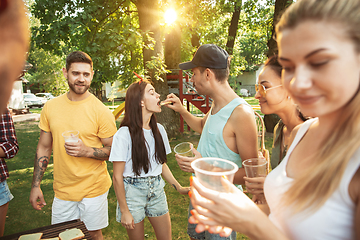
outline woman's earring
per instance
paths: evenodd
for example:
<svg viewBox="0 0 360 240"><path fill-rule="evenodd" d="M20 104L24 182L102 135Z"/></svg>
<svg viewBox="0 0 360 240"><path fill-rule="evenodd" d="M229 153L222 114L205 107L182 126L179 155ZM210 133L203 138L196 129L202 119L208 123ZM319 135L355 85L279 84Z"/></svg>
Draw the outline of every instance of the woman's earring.
<svg viewBox="0 0 360 240"><path fill-rule="evenodd" d="M290 99L290 96L288 96L288 99Z"/></svg>

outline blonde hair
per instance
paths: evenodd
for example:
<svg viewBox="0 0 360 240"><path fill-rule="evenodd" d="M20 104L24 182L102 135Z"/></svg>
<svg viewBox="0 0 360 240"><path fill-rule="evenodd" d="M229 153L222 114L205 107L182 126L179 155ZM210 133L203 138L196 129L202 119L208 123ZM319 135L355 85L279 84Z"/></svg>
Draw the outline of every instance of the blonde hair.
<svg viewBox="0 0 360 240"><path fill-rule="evenodd" d="M335 128L329 134L314 157L317 161L295 181L285 195L285 199L286 205L293 205L295 213L306 209L313 210L320 208L339 186L341 179L350 159L353 155L360 145L360 95L358 91L352 99L343 107L342 116ZM284 29L294 28L300 23L308 20L312 21L329 22L339 24L344 27L349 39L352 39L356 50L360 55L360 0L299 0L288 8L283 15L276 27L276 34L280 33Z"/></svg>

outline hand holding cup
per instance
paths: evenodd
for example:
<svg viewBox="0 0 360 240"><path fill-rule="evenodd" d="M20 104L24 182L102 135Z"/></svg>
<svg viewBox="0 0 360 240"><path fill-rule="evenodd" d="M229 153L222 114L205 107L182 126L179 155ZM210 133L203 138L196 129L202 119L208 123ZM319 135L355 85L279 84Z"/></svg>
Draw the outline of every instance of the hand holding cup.
<svg viewBox="0 0 360 240"><path fill-rule="evenodd" d="M71 143L78 142L79 138L79 131L77 130L68 130L70 131L66 131L62 133L62 135L64 139L65 142L67 143L67 142Z"/></svg>
<svg viewBox="0 0 360 240"><path fill-rule="evenodd" d="M203 186L197 177L193 177L191 188L191 202L194 208L191 213L193 215L189 218L189 222L193 224L198 224L196 231L200 232L207 230L212 233L219 234L223 237L228 237L231 233L230 229L246 234L249 229L246 227L249 222L258 220L267 217L246 195L228 180L225 178L220 178L223 187L228 192L221 192L210 189Z"/></svg>
<svg viewBox="0 0 360 240"><path fill-rule="evenodd" d="M218 158L199 158L191 163L192 168L194 169L196 178L203 187L217 192L219 196L221 194L218 192L228 192L229 188L222 183L222 178L226 179L231 182L232 182L235 174L238 170L238 166L234 163L230 161ZM198 205L192 201L195 210L191 211L193 218L188 219L190 223L196 223L198 224L195 230L199 232L207 230L211 233L221 233L221 235L227 236L231 234L232 230L230 228L224 227L220 225L207 224L207 222L213 223L215 222L213 218L198 213L199 209L203 212L209 213L210 211ZM193 196L196 198L201 199L201 197L194 188ZM211 203L211 201L202 197L202 202L207 203Z"/></svg>
<svg viewBox="0 0 360 240"><path fill-rule="evenodd" d="M179 144L174 147L175 157L179 166L182 171L189 172L193 173L194 172L191 166L191 162L200 157L201 157L201 154L194 148L192 143L188 142L184 142Z"/></svg>
<svg viewBox="0 0 360 240"><path fill-rule="evenodd" d="M80 157L85 155L85 151L83 150L86 148L85 146L79 137L79 131L77 130L70 130L62 133L63 138L64 136L65 145L64 145L66 153L71 156L78 157Z"/></svg>
<svg viewBox="0 0 360 240"><path fill-rule="evenodd" d="M244 166L247 178L245 178L246 182L245 183L249 193L253 194L256 198L256 202L259 204L265 204L266 200L263 192L263 188L264 180L267 174L267 168L266 170L267 162L265 158L251 158L253 159L248 159L244 161L243 162L243 166Z"/></svg>

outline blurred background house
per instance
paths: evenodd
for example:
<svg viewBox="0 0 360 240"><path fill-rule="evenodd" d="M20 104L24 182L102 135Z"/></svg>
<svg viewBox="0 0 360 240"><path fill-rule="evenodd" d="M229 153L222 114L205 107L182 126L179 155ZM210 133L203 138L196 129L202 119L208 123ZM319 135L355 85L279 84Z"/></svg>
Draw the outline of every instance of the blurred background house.
<svg viewBox="0 0 360 240"><path fill-rule="evenodd" d="M14 83L12 93L8 103L8 107L11 111L13 114L17 114L24 113L28 112L28 107L24 100L23 94L24 92L24 85L29 82L24 78L24 74L31 68L32 68L32 64L25 62L25 65L21 75L19 77Z"/></svg>
<svg viewBox="0 0 360 240"><path fill-rule="evenodd" d="M122 101L125 100L126 90L127 89L122 88L121 85L120 81L116 81L113 83L103 83L102 86L102 91L103 101L113 101L118 100Z"/></svg>
<svg viewBox="0 0 360 240"><path fill-rule="evenodd" d="M263 68L263 65L262 65L255 71L246 71L242 73L244 74L236 76L237 88L240 89L236 92L241 96L244 97L251 96L255 96L256 91L255 90L255 85L257 81L258 77L260 73Z"/></svg>

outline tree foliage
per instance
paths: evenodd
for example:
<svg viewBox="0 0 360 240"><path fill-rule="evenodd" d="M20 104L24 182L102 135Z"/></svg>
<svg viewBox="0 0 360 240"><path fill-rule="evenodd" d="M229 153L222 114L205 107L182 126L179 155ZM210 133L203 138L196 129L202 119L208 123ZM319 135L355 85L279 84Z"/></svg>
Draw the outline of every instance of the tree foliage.
<svg viewBox="0 0 360 240"><path fill-rule="evenodd" d="M239 22L232 52L232 56L231 75L236 76L240 74L244 71L252 71L257 69L259 65L263 63L266 57L267 48L266 44L272 33L272 20L274 8L274 1L269 1L265 2L256 0L219 0L215 1L194 1L188 6L187 11L183 11L186 22L182 22L182 30L183 34L182 39L182 60L190 60L198 45L209 43L215 43L226 50L229 39L229 28L233 15L238 7L241 6ZM190 42L195 34L198 38L199 43L196 47Z"/></svg>
<svg viewBox="0 0 360 240"><path fill-rule="evenodd" d="M250 71L257 70L259 65L263 63L266 58L266 54L268 50L266 45L268 40L272 35L272 23L273 13L274 9L271 0L266 5L262 4L258 1L249 0L244 3L243 9L243 13L241 19L241 27L239 27L239 42L238 46L240 55L245 61L245 66L244 71Z"/></svg>
<svg viewBox="0 0 360 240"><path fill-rule="evenodd" d="M31 46L31 50L29 55L28 60L33 66L26 75L25 77L29 82L31 89L36 90L40 92L50 92L54 95L57 96L64 93L68 90L68 86L64 78L61 70L64 65L64 58L54 55L47 51Z"/></svg>
<svg viewBox="0 0 360 240"><path fill-rule="evenodd" d="M166 68L162 54L155 54L148 58L144 58L143 51L154 50L157 41L164 42L165 33L169 30L160 17L160 35L159 39L154 39L154 32L140 30L139 15L136 3L140 0L36 0L31 7L31 15L40 22L32 27L32 51L42 50L37 55L45 54L54 55L64 58L70 51L79 50L87 52L93 58L95 74L92 87L100 90L101 83L120 80L125 87L135 80L133 70L143 75L150 75L145 69L154 69L153 73L157 74L154 79L161 80L161 74L165 72ZM189 61L199 45L213 43L225 48L233 36L235 36L232 52L232 60L231 73L234 77L242 72L255 70L266 58L267 47L266 43L272 36L272 28L275 0L262 1L258 0L180 0L176 1L158 0L159 7L156 14L161 17L167 8L172 7L178 12L178 25L181 29L181 61ZM236 34L229 37L229 26L236 10L241 8ZM32 60L42 58L33 56ZM30 55L35 55L31 51Z"/></svg>
<svg viewBox="0 0 360 240"><path fill-rule="evenodd" d="M133 4L127 0L38 0L32 5L31 13L40 20L40 26L36 26L32 28L33 40L38 47L60 56L66 55L70 52L76 50L81 50L87 52L92 58L94 62L95 73L92 87L99 89L102 82L112 82L119 79L127 80L132 78L132 71L137 71L139 67L139 62L142 62L142 36L138 29L138 22L135 17L137 14Z"/></svg>

